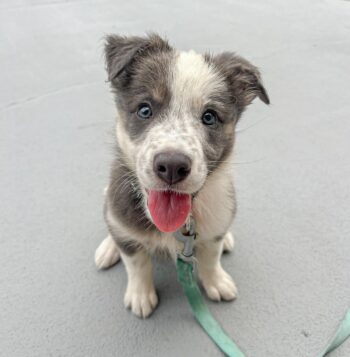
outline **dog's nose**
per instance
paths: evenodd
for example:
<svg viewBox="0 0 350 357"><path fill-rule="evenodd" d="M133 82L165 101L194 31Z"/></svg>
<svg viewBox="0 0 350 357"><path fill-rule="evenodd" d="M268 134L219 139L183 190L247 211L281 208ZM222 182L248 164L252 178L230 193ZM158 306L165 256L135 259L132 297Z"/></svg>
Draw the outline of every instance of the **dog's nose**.
<svg viewBox="0 0 350 357"><path fill-rule="evenodd" d="M153 165L153 169L156 175L164 181L169 184L174 184L179 182L185 179L189 174L191 170L191 161L189 157L181 153L177 152L170 152L166 152L158 153L154 158Z"/></svg>

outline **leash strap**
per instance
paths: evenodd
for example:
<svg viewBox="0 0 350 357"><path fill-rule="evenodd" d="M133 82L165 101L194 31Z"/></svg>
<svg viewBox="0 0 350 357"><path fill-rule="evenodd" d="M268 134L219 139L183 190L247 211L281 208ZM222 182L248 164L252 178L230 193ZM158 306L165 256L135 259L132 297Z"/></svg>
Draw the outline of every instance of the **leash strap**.
<svg viewBox="0 0 350 357"><path fill-rule="evenodd" d="M246 357L243 353L225 332L212 315L205 303L193 272L193 267L196 260L193 255L194 241L196 238L196 228L194 219L191 215L183 228L174 233L176 239L184 244L184 248L182 252L178 252L177 265L177 269L178 279L181 283L193 313L198 322L210 337L225 354L230 357ZM342 344L350 335L350 308L332 340L329 343L324 351L319 357L324 357Z"/></svg>
<svg viewBox="0 0 350 357"><path fill-rule="evenodd" d="M193 273L193 265L179 258L177 260L177 267L178 279L181 283L193 313L198 322L210 337L225 354L230 357L246 357L243 353L224 331L212 315L206 305Z"/></svg>
<svg viewBox="0 0 350 357"><path fill-rule="evenodd" d="M350 335L350 308L347 312L336 333L332 339L329 343L324 351L319 357L323 357L334 350L342 344Z"/></svg>
<svg viewBox="0 0 350 357"><path fill-rule="evenodd" d="M177 267L178 279L181 283L193 313L198 322L210 337L225 354L230 357L246 357L243 353L225 332L212 315L205 303L193 272L193 267L191 263L185 261L178 257L177 262ZM336 333L323 352L319 357L324 357L337 348L350 336L350 308L347 312Z"/></svg>

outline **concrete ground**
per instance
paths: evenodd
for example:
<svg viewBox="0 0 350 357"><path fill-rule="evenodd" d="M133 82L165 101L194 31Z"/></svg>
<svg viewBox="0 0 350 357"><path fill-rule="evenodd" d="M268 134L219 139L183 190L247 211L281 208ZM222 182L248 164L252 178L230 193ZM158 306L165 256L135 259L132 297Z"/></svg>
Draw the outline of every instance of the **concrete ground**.
<svg viewBox="0 0 350 357"><path fill-rule="evenodd" d="M106 235L106 228L102 218L103 189L107 182L113 147L113 126L115 113L104 70L101 38L108 33L141 34L150 29L165 35L179 48L211 51L234 50L245 56L261 68L272 103L269 108L257 101L245 114L240 126L236 151L235 172L239 209L233 229L236 237L236 252L223 258L223 264L234 277L239 289L239 298L233 303L208 303L218 320L249 357L317 357L350 305L350 112L349 95L350 73L350 2L337 0L285 1L270 0L264 1L123 1L3 0L0 4L0 168L1 174L0 239L0 355L5 357L46 356L215 356L222 355L195 322L180 287L172 264L160 263L156 265L155 277L160 299L160 306L149 320L141 321L124 309L122 300L126 282L125 270L121 264L108 271L96 272L93 260L94 250ZM350 355L350 340L331 356L344 357Z"/></svg>

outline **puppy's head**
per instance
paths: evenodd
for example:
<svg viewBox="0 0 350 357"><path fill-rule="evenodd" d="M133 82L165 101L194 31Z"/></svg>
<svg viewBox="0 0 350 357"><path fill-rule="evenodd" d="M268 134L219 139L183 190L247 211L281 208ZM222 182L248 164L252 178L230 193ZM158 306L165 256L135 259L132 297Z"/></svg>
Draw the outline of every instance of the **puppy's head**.
<svg viewBox="0 0 350 357"><path fill-rule="evenodd" d="M107 36L105 49L108 77L115 92L118 113L117 134L119 148L127 165L134 171L146 199L153 221L161 231L174 231L187 216L190 208L190 197L202 188L208 175L227 159L233 148L235 125L245 108L257 97L268 104L269 99L260 79L258 69L242 58L232 53L225 53L215 56L203 55L192 52L179 52L174 49L164 40L155 34L145 38L113 36Z"/></svg>

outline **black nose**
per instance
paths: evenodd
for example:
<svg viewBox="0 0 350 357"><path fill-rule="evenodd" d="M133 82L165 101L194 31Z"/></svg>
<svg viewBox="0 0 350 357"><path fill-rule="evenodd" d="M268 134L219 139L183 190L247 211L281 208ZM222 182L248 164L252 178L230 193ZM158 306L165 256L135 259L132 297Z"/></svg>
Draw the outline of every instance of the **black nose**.
<svg viewBox="0 0 350 357"><path fill-rule="evenodd" d="M158 153L154 158L153 165L153 169L157 176L167 183L170 184L174 184L179 182L185 179L189 174L191 170L191 161L189 157L181 153L177 152L170 152L166 152Z"/></svg>

